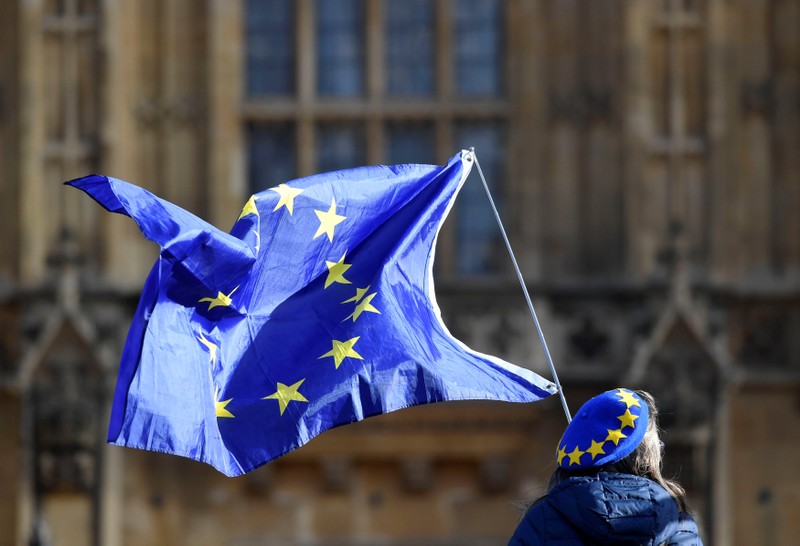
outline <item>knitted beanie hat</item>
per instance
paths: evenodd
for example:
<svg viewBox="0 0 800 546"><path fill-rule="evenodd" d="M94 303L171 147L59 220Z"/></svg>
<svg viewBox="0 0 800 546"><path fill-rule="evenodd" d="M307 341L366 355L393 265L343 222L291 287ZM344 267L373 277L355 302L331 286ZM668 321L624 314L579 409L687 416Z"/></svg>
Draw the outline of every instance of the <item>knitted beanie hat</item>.
<svg viewBox="0 0 800 546"><path fill-rule="evenodd" d="M594 468L619 461L635 450L644 437L648 423L648 403L631 390L620 388L601 394L586 402L579 410L565 431L561 439L557 453L557 462L560 467L566 469L585 469Z"/></svg>

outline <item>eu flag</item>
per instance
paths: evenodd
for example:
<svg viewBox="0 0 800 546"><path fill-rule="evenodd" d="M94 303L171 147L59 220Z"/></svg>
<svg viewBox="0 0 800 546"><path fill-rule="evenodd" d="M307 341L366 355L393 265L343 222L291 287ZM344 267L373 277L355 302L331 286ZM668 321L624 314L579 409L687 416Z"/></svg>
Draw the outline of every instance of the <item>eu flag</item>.
<svg viewBox="0 0 800 546"><path fill-rule="evenodd" d="M480 399L530 403L557 392L553 384L528 370L471 350L449 334L435 301L432 274L435 242L442 223L475 160L471 152L462 151L445 166L411 165L365 167L323 174L284 183L249 198L230 233L224 233L190 213L136 186L97 174L67 183L87 193L108 210L130 216L146 237L161 246L161 253L145 284L123 351L108 436L112 444L180 455L208 463L228 476L240 475L301 446L327 429L414 405L449 400Z"/></svg>

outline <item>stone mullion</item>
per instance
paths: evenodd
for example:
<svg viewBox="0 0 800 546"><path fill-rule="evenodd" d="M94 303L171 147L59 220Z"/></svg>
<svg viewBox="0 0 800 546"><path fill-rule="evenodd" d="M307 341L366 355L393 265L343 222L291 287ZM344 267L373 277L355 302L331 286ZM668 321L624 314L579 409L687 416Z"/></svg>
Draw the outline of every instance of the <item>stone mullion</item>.
<svg viewBox="0 0 800 546"><path fill-rule="evenodd" d="M101 156L97 171L114 175L129 181L145 185L157 182L151 173L147 172L149 161L143 161L143 129L145 125L140 107L144 102L140 73L142 49L140 37L141 27L150 23L143 20L140 2L124 1L103 4L103 24L99 27L100 39L106 46L101 69L106 81L100 96L103 114L99 127ZM134 224L129 219L99 211L94 203L86 203L85 196L80 196L83 203L93 207L98 214L96 226L102 241L98 248L98 259L105 277L113 280L114 286L123 289L139 290L155 258L156 250L151 243L143 238Z"/></svg>
<svg viewBox="0 0 800 546"><path fill-rule="evenodd" d="M771 161L773 138L770 123L771 93L768 79L772 63L769 36L770 31L769 4L759 0L749 0L740 6L739 34L741 41L738 64L741 68L740 92L742 128L738 145L742 152L735 158L742 194L737 206L737 230L740 234L739 275L741 279L750 276L764 276L763 268L770 263L770 224L773 166Z"/></svg>
<svg viewBox="0 0 800 546"><path fill-rule="evenodd" d="M42 60L44 51L44 36L40 29L43 18L43 4L30 2L22 5L20 17L20 88L28 90L20 97L20 180L25 180L20 189L20 224L18 248L20 264L19 278L25 283L35 283L41 277L46 250L46 234L52 232L47 218L41 218L41 208L44 196L44 166L41 160L46 144L46 128L45 119L40 106L43 102L45 70Z"/></svg>
<svg viewBox="0 0 800 546"><path fill-rule="evenodd" d="M775 168L772 223L773 257L774 273L800 272L800 215L796 213L800 208L800 158L797 153L800 148L800 63L800 6L797 2L773 2L772 19L773 23L772 36L774 91L773 133L775 141L773 152Z"/></svg>
<svg viewBox="0 0 800 546"><path fill-rule="evenodd" d="M163 154L164 172L163 184L167 185L174 201L197 214L206 215L208 164L195 158L206 158L207 106L205 100L208 94L204 85L206 66L205 57L197 54L207 46L207 36L206 25L208 4L199 4L194 0L173 0L162 4L164 50L159 60L163 84L159 92L163 127L159 151Z"/></svg>
<svg viewBox="0 0 800 546"><path fill-rule="evenodd" d="M156 0L140 0L136 5L137 15L136 42L141 44L137 52L137 65L134 72L138 83L138 95L133 107L133 113L138 129L137 133L139 175L144 186L168 199L173 199L165 185L164 152L161 148L164 130L165 110L163 98L164 76L162 65L161 52L164 48L164 22L163 3Z"/></svg>
<svg viewBox="0 0 800 546"><path fill-rule="evenodd" d="M244 95L243 84L246 78L243 72L244 46L244 0L209 0L208 22L209 28L208 53L210 60L207 75L209 114L209 157L210 165L208 210L215 225L226 225L230 223L232 212L239 210L249 195L249 182L247 178L247 144L244 139L242 125L244 120L240 112L240 103Z"/></svg>
<svg viewBox="0 0 800 546"><path fill-rule="evenodd" d="M160 83L156 100L160 106L162 111L158 124L160 129L158 137L157 149L155 151L160 157L161 170L158 174L158 182L164 189L162 196L180 206L187 206L178 180L175 157L177 150L175 124L173 113L175 101L178 93L177 70L180 60L178 56L178 25L185 26L191 23L181 20L180 6L178 0L158 1L158 27L161 34L161 47L155 61L158 65Z"/></svg>
<svg viewBox="0 0 800 546"><path fill-rule="evenodd" d="M447 0L436 3L435 28L436 101L441 104L446 104L453 100L454 91L454 72L452 60L454 57L452 53L453 35L452 12L455 8L453 0ZM437 271L447 278L455 275L456 264L455 253L457 249L455 226L457 221L458 207L454 206L449 215L449 221L444 224L439 236L437 247ZM457 152L454 147L453 116L440 114L435 117L435 156L441 165Z"/></svg>
<svg viewBox="0 0 800 546"><path fill-rule="evenodd" d="M454 15L451 11L455 9L454 0L445 0L436 3L435 20L434 24L435 34L435 42L436 90L436 96L440 102L445 103L452 99L455 93L454 86L454 76L452 46L453 46L454 30L453 25Z"/></svg>
<svg viewBox="0 0 800 546"><path fill-rule="evenodd" d="M582 247L581 236L583 221L581 215L582 203L585 198L580 192L582 183L580 168L581 132L579 127L581 114L579 99L579 35L577 23L581 9L579 0L567 0L550 3L548 34L548 78L550 82L548 131L551 137L548 146L548 209L545 229L548 235L548 276L554 279L579 272Z"/></svg>
<svg viewBox="0 0 800 546"><path fill-rule="evenodd" d="M590 171L589 157L591 153L591 137L596 126L589 101L594 92L592 67L600 63L600 50L594 47L592 36L593 27L597 24L597 10L604 8L596 2L588 6L579 7L573 16L575 22L573 28L576 54L575 65L575 82L571 93L573 105L572 119L575 131L574 142L574 158L576 181L577 238L572 243L576 250L574 273L580 276L599 273L591 259L594 235L591 230L592 212L592 193L595 181L593 175Z"/></svg>
<svg viewBox="0 0 800 546"><path fill-rule="evenodd" d="M19 108L15 107L21 103L20 92L22 88L19 79L20 75L19 54L16 46L21 42L19 23L19 7L17 2L0 2L0 148L3 152L0 168L0 180L6 181L0 187L0 217L5 219L5 236L0 243L0 274L13 282L17 279L20 261L20 254L16 247L19 238L20 218L19 210L21 189L20 178L20 141Z"/></svg>
<svg viewBox="0 0 800 546"><path fill-rule="evenodd" d="M714 438L710 445L712 449L710 478L712 485L710 495L714 508L713 513L713 521L708 524L716 544L731 544L733 540L732 534L733 524L732 520L733 490L732 484L736 481L736 477L732 474L731 455L735 449L732 442L731 415L731 395L736 391L734 387L723 384L718 389L718 401L713 424Z"/></svg>
<svg viewBox="0 0 800 546"><path fill-rule="evenodd" d="M453 100L455 92L453 88L454 74L452 60L454 56L452 52L453 38L452 17L450 12L452 0L436 3L435 33L436 37L435 41L436 91L436 101L441 104L446 104ZM434 155L439 163L444 164L456 152L452 148L452 126L454 119L443 110L435 118L435 143L436 149Z"/></svg>
<svg viewBox="0 0 800 546"><path fill-rule="evenodd" d="M366 157L368 164L378 164L384 162L385 137L384 130L384 117L379 113L380 107L385 102L385 70L383 61L385 57L385 39L383 20L383 0L366 0L366 58L366 74L367 102L369 103L371 112L365 118L365 126L367 152Z"/></svg>
<svg viewBox="0 0 800 546"><path fill-rule="evenodd" d="M296 47L297 55L297 90L299 110L296 120L297 170L299 176L308 176L314 173L315 157L315 134L313 106L317 99L316 78L317 63L316 54L316 37L314 0L298 0L296 4L297 8L297 43Z"/></svg>
<svg viewBox="0 0 800 546"><path fill-rule="evenodd" d="M61 158L63 179L70 179L97 171L100 148L102 108L99 82L103 81L105 72L99 64L101 13L97 2L87 2L81 13L78 0L67 0L64 5L66 10L63 27L66 77L64 91L65 98L63 154ZM65 192L63 199L65 210L64 227L75 229L79 232L81 240L93 248L100 248L103 243L103 234L97 227L101 213L93 203L87 202L79 192Z"/></svg>
<svg viewBox="0 0 800 546"><path fill-rule="evenodd" d="M686 24L682 27L679 36L678 50L680 57L682 85L680 92L682 105L681 128L682 172L679 179L684 221L687 237L691 241L692 263L698 270L705 271L709 263L708 258L709 243L708 232L709 219L707 214L710 189L708 180L709 160L709 149L706 143L708 135L708 112L704 100L708 93L709 80L708 67L705 62L705 54L708 49L708 16L705 2L700 4L700 12L696 14L684 13Z"/></svg>
<svg viewBox="0 0 800 546"><path fill-rule="evenodd" d="M27 506L29 499L22 495L20 485L23 470L25 466L20 456L10 456L5 458L4 462L0 470L0 487L5 493L0 498L0 520L6 524L0 527L0 544L23 544L25 540L28 529L23 530L20 524L20 517ZM0 429L3 433L0 437L0 450L4 453L17 453L19 449L18 443L23 434L20 428L22 414L25 410L21 397L4 389L0 393Z"/></svg>
<svg viewBox="0 0 800 546"><path fill-rule="evenodd" d="M505 13L505 24L508 31L508 58L506 79L510 109L518 114L508 118L509 196L509 209L511 214L518 219L518 239L528 251L520 253L518 257L522 271L528 281L538 281L543 273L545 250L544 239L545 223L543 218L547 209L544 199L545 162L547 144L546 101L547 95L541 82L545 82L546 62L547 25L543 0L531 3L509 2Z"/></svg>
<svg viewBox="0 0 800 546"><path fill-rule="evenodd" d="M79 106L78 101L78 85L79 75L77 44L79 30L76 28L77 20L77 0L66 0L65 28L62 32L63 43L65 76L64 87L64 135L65 151L63 159L65 175L70 178L79 175L76 171L80 138L79 134L78 119Z"/></svg>
<svg viewBox="0 0 800 546"><path fill-rule="evenodd" d="M680 220L685 210L686 197L683 193L684 158L681 146L682 140L685 136L685 107L683 94L684 80L684 68L682 56L682 30L678 25L677 21L681 14L679 0L669 0L668 9L665 24L667 35L667 48L668 52L667 67L669 78L668 103L668 119L667 154L668 168L667 172L668 198L667 221Z"/></svg>
<svg viewBox="0 0 800 546"><path fill-rule="evenodd" d="M737 79L730 66L730 55L733 49L729 44L731 15L730 9L724 2L713 0L709 2L707 62L709 91L706 100L708 110L707 133L709 154L708 163L707 233L709 253L707 258L710 280L720 282L727 282L734 267L733 259L738 238L730 230L732 210L730 205L736 195L735 184L735 169L731 167L731 160L736 155L733 147L736 115L736 102L731 90L735 89Z"/></svg>
<svg viewBox="0 0 800 546"><path fill-rule="evenodd" d="M182 64L188 61L180 57L181 35L193 22L182 14L180 0L171 0L158 3L160 25L159 26L161 47L155 60L158 65L161 84L157 92L157 101L161 109L160 118L157 122L160 128L156 152L160 157L161 170L158 183L165 188L164 197L189 209L193 208L188 200L193 192L185 192L181 184L182 159L181 146L175 115L175 106L180 99L181 78L185 76Z"/></svg>
<svg viewBox="0 0 800 546"><path fill-rule="evenodd" d="M620 171L621 153L617 112L621 105L619 83L621 74L620 57L620 35L623 8L619 2L592 3L580 14L581 64L579 69L583 77L578 89L579 103L581 110L580 175L582 182L581 218L583 223L581 231L581 271L583 275L614 275L620 272L622 257L622 213Z"/></svg>

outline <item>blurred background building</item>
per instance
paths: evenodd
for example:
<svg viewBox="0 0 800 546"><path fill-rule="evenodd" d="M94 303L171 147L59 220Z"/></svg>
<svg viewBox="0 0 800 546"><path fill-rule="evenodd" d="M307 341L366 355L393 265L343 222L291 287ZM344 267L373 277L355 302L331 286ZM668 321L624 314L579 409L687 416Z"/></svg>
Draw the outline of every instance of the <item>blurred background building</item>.
<svg viewBox="0 0 800 546"><path fill-rule="evenodd" d="M463 147L474 146L505 221L573 411L592 394L620 385L649 389L662 403L668 470L686 486L708 544L794 545L800 533L800 109L800 0L1 0L0 10L0 545L304 545L504 545L520 515L512 502L540 494L553 468L555 445L567 421L556 398L532 405L460 403L410 409L326 433L309 445L242 478L227 479L202 464L170 456L103 446L118 358L142 283L158 252L127 219L109 214L61 181L97 171L139 184L224 228L232 224L250 194L296 177L339 168L378 163L443 163ZM531 321L478 178L473 173L448 220L437 250L437 294L450 330L474 349L490 352L549 376Z"/></svg>

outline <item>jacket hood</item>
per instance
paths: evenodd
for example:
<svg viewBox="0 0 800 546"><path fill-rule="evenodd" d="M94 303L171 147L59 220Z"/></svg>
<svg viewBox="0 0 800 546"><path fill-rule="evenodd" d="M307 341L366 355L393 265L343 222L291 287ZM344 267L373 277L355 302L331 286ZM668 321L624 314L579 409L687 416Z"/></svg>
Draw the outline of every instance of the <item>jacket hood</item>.
<svg viewBox="0 0 800 546"><path fill-rule="evenodd" d="M679 511L676 501L664 488L647 478L625 474L601 473L589 476L573 477L559 484L550 491L545 501L564 521L586 540L598 544L660 544L679 531Z"/></svg>

